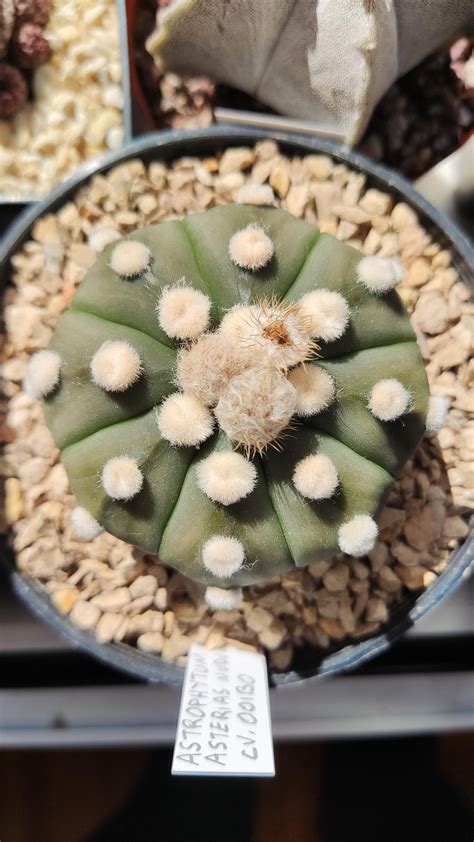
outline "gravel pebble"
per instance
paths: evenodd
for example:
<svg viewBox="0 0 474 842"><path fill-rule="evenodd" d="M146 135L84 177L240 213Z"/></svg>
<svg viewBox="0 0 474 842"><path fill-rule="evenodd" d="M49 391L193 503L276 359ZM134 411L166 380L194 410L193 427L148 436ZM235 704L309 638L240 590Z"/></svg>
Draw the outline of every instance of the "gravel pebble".
<svg viewBox="0 0 474 842"><path fill-rule="evenodd" d="M279 197L284 198L287 196L290 185L290 179L287 170L284 166L277 166L272 171L269 178L269 183Z"/></svg>
<svg viewBox="0 0 474 842"><path fill-rule="evenodd" d="M156 632L147 632L139 636L137 640L137 647L143 651L158 654L162 653L165 642L165 639L160 632L154 631Z"/></svg>
<svg viewBox="0 0 474 842"><path fill-rule="evenodd" d="M374 597L368 600L366 612L366 620L369 622L385 623L388 618L388 611L387 606L383 599L377 598Z"/></svg>
<svg viewBox="0 0 474 842"><path fill-rule="evenodd" d="M340 563L336 563L330 567L328 571L322 576L324 585L328 591L341 591L345 589L348 583L350 573L349 568L346 564Z"/></svg>
<svg viewBox="0 0 474 842"><path fill-rule="evenodd" d="M395 568L395 572L403 584L410 590L417 590L423 588L424 582L425 568L420 565L409 567L404 567L398 564Z"/></svg>
<svg viewBox="0 0 474 842"><path fill-rule="evenodd" d="M123 608L131 602L129 589L125 587L102 593L94 597L91 603L96 606L102 611L117 611Z"/></svg>
<svg viewBox="0 0 474 842"><path fill-rule="evenodd" d="M447 538L461 539L465 538L469 532L468 524L460 516L456 515L455 516L447 517L444 523L443 532L444 536L449 537Z"/></svg>
<svg viewBox="0 0 474 842"><path fill-rule="evenodd" d="M392 569L388 565L384 565L377 573L377 581L382 589L387 591L390 593L397 592L400 587L400 581Z"/></svg>
<svg viewBox="0 0 474 842"><path fill-rule="evenodd" d="M176 631L175 630L169 639L165 639L162 650L162 656L165 661L173 661L179 657L187 654L191 641L188 637ZM139 638L139 642L143 638Z"/></svg>
<svg viewBox="0 0 474 842"><path fill-rule="evenodd" d="M286 627L276 618L270 625L262 630L259 635L260 644L270 651L277 649L282 644L286 637Z"/></svg>
<svg viewBox="0 0 474 842"><path fill-rule="evenodd" d="M80 592L75 586L63 589L59 589L53 592L51 596L52 602L61 614L69 614L73 607L80 597Z"/></svg>
<svg viewBox="0 0 474 842"><path fill-rule="evenodd" d="M102 643L106 643L114 640L122 622L122 618L120 614L110 613L104 613L99 620L95 631L97 640Z"/></svg>
<svg viewBox="0 0 474 842"><path fill-rule="evenodd" d="M98 624L101 614L100 609L95 605L82 599L76 601L73 606L70 616L73 623L82 629L94 629Z"/></svg>
<svg viewBox="0 0 474 842"><path fill-rule="evenodd" d="M139 576L130 584L129 591L132 600L143 596L154 595L157 588L157 579L151 575L145 575Z"/></svg>
<svg viewBox="0 0 474 842"><path fill-rule="evenodd" d="M443 333L447 326L449 321L449 316L448 305L443 295L437 292L427 292L420 295L414 312L417 324L426 334L430 335Z"/></svg>
<svg viewBox="0 0 474 842"><path fill-rule="evenodd" d="M331 640L340 641L346 637L346 633L342 625L338 621L326 618L322 618L319 622L319 624L323 630L328 636Z"/></svg>
<svg viewBox="0 0 474 842"><path fill-rule="evenodd" d="M409 545L415 549L420 550L426 549L429 544L439 539L442 532L445 513L445 508L441 501L431 501L423 510L407 520L403 531Z"/></svg>

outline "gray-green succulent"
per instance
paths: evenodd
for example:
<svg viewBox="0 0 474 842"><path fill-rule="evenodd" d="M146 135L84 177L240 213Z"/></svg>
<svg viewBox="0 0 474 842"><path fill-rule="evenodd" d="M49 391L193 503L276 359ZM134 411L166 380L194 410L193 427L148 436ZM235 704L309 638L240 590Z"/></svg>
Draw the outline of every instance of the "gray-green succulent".
<svg viewBox="0 0 474 842"><path fill-rule="evenodd" d="M138 230L120 242L108 245L86 276L56 328L48 350L33 357L27 379L31 391L44 398L44 412L80 508L75 516L78 531L91 539L101 527L209 586L209 604L227 606L226 590L257 582L343 551L361 556L372 548L377 534L374 519L391 485L425 431L429 406L428 380L404 305L393 288L400 277L399 266L391 259L368 257L274 206L230 205Z"/></svg>

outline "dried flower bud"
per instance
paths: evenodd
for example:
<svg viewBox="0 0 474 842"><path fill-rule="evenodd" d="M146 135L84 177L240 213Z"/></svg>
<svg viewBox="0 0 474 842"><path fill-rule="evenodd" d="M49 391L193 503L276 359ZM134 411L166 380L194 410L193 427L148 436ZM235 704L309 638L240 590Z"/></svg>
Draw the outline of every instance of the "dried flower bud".
<svg viewBox="0 0 474 842"><path fill-rule="evenodd" d="M29 22L21 25L15 34L12 42L12 46L17 64L21 67L28 69L33 69L45 63L49 60L51 53L51 48L43 33L42 29L37 25Z"/></svg>
<svg viewBox="0 0 474 842"><path fill-rule="evenodd" d="M52 0L14 0L14 3L17 22L30 22L40 26L45 26L49 19L52 8Z"/></svg>
<svg viewBox="0 0 474 842"><path fill-rule="evenodd" d="M27 84L21 72L16 68L6 63L0 63L0 119L9 119L14 117L24 106L27 100L28 94Z"/></svg>

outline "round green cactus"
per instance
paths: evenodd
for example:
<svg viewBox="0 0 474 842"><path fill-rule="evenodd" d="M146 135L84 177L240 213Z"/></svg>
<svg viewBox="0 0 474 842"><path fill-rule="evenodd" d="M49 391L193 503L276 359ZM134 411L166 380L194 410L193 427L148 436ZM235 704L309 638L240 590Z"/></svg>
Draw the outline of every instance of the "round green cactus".
<svg viewBox="0 0 474 842"><path fill-rule="evenodd" d="M31 392L44 399L44 412L80 507L72 516L78 532L89 539L103 529L158 556L187 575L208 584L208 602L215 607L230 607L241 587L343 551L360 557L372 549L377 533L374 519L392 483L427 427L434 429L437 406L430 406L425 371L408 317L393 287L400 278L399 265L392 259L365 256L280 209L247 205L230 205L138 230L127 239L107 246L80 286L67 311L61 316L49 348L32 358L26 382Z"/></svg>

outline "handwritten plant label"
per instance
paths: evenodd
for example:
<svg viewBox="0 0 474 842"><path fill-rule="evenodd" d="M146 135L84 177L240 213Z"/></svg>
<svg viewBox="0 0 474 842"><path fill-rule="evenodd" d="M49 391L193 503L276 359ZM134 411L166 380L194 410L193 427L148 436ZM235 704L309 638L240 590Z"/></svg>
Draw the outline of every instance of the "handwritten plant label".
<svg viewBox="0 0 474 842"><path fill-rule="evenodd" d="M275 775L266 662L263 655L231 646L211 650L194 643L189 650L180 708L172 767L172 775L196 775L271 776Z"/></svg>

